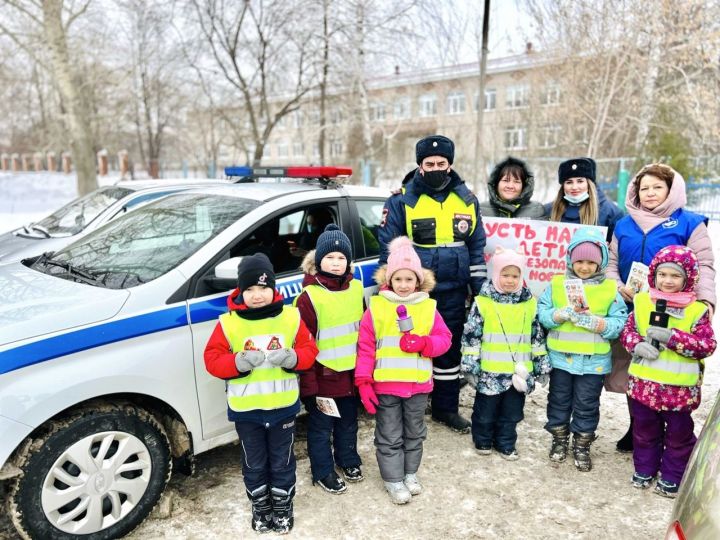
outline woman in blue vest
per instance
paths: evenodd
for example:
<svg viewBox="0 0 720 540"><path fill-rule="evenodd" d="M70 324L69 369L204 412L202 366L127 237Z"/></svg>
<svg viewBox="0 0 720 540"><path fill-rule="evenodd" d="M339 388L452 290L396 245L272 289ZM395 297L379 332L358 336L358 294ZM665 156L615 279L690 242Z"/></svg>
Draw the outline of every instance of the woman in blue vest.
<svg viewBox="0 0 720 540"><path fill-rule="evenodd" d="M669 166L662 164L650 164L641 169L628 186L626 201L628 215L618 222L610 245L610 261L608 267L608 276L618 281L620 293L630 307L636 292L625 286L633 261L648 265L659 250L669 245L684 245L692 249L699 261L699 280L696 291L698 300L706 304L712 317L716 301L714 259L713 251L705 217L685 209L687 202L685 183L681 175ZM628 370L630 355L618 342L613 344L613 369L605 384L607 391L622 393L627 392ZM619 452L632 452L632 414L627 434L616 443Z"/></svg>
<svg viewBox="0 0 720 540"><path fill-rule="evenodd" d="M700 404L704 362L716 350L716 342L707 306L696 299L695 288L699 278L698 261L691 249L684 246L669 246L660 250L651 262L648 279L650 291L638 293L634 298L635 312L631 314L621 335L622 345L634 355L629 370L630 375L628 392L634 419L633 435L634 443L633 459L635 468L631 484L640 489L648 488L659 472L655 492L663 496L675 498L696 439L691 414ZM651 315L660 299L667 303L667 322Z"/></svg>
<svg viewBox="0 0 720 540"><path fill-rule="evenodd" d="M596 185L596 162L590 158L582 157L565 161L560 164L558 171L558 180L560 184L560 188L554 202L545 205L545 210L551 221L603 226L607 227L607 241L612 237L614 226L624 215L623 211L613 202L608 199Z"/></svg>
<svg viewBox="0 0 720 540"><path fill-rule="evenodd" d="M547 410L548 421L544 427L554 436L549 456L552 461L563 462L567 456L569 436L573 432L573 455L576 468L581 472L591 471L590 445L594 440L600 416L600 399L604 378L611 368L610 340L618 337L627 319L626 306L618 292L616 282L605 276L608 260L608 246L597 228L579 228L571 239L566 256L566 274L556 274L539 300L538 313L541 324L548 330L546 347L552 365ZM571 307L574 296L577 307Z"/></svg>

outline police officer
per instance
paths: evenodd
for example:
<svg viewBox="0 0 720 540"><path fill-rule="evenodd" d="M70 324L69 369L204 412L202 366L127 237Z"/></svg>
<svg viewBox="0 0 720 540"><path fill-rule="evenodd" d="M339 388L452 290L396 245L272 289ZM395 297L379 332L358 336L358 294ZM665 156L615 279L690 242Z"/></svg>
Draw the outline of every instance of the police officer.
<svg viewBox="0 0 720 540"><path fill-rule="evenodd" d="M453 335L452 346L447 353L433 360L434 388L431 401L433 419L461 433L470 432L470 422L458 414L460 381L460 344L465 318L465 301L469 293L476 296L487 274L484 257L485 237L477 199L456 172L451 169L454 158L454 142L448 138L437 134L420 140L416 145L416 161L419 167L406 175L402 190L388 199L384 208L379 237L381 248L379 264L387 263L388 245L393 238L406 235L411 239L424 267L436 273L437 285L431 295L437 302L437 308Z"/></svg>

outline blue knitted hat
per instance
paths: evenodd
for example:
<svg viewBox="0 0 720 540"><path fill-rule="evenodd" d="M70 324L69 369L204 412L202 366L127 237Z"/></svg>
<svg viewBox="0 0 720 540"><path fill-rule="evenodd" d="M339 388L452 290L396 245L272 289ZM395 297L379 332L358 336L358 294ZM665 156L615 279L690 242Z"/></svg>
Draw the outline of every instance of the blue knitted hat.
<svg viewBox="0 0 720 540"><path fill-rule="evenodd" d="M352 258L352 249L349 239L339 228L336 224L332 223L327 225L323 233L318 237L315 254L315 264L319 267L322 259L328 254L332 252L339 252L345 255L349 263Z"/></svg>

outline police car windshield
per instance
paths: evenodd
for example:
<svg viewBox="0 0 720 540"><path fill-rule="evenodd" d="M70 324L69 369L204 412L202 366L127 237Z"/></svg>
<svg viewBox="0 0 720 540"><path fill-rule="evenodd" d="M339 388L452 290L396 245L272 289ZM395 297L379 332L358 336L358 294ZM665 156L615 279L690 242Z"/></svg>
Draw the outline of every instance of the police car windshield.
<svg viewBox="0 0 720 540"><path fill-rule="evenodd" d="M102 188L71 202L35 224L30 229L39 226L44 228L50 236L71 236L79 233L103 211L117 201L131 194L132 190L125 188L115 186Z"/></svg>
<svg viewBox="0 0 720 540"><path fill-rule="evenodd" d="M259 201L214 195L178 194L155 201L111 222L53 255L53 264L45 264L42 257L34 262L32 267L42 272L66 279L77 279L65 271L59 263L66 262L97 280L97 285L113 289L125 289L151 281L165 274L188 258L210 240L233 223L261 204Z"/></svg>

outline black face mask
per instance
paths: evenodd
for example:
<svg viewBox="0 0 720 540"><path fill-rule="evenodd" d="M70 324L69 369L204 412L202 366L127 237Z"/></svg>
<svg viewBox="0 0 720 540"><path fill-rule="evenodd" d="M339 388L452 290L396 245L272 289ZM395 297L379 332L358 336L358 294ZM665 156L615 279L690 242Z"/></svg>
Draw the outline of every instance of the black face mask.
<svg viewBox="0 0 720 540"><path fill-rule="evenodd" d="M448 170L437 170L433 171L425 171L423 177L423 182L430 187L435 190L441 190L447 186L450 181L450 178L448 174Z"/></svg>

